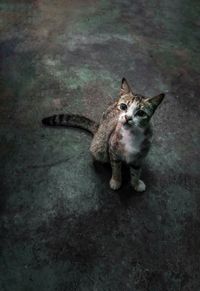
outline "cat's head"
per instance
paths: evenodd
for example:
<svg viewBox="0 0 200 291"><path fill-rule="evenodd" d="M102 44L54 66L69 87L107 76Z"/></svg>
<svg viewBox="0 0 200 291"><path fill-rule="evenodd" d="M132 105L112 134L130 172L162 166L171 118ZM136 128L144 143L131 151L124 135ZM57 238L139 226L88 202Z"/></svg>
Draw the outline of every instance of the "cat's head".
<svg viewBox="0 0 200 291"><path fill-rule="evenodd" d="M128 126L133 126L146 127L148 124L155 111L159 105L162 101L165 95L163 94L158 95L153 97L145 97L141 95L136 94L130 87L128 83L124 77L121 84L120 95L117 106L118 110L120 110L119 120L123 125Z"/></svg>

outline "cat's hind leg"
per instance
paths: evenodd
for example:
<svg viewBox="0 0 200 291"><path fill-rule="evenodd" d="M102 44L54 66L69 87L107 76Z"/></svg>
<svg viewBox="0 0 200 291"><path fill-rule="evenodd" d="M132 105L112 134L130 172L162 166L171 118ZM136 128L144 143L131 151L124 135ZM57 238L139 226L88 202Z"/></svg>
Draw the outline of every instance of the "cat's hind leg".
<svg viewBox="0 0 200 291"><path fill-rule="evenodd" d="M146 186L144 182L141 180L140 179L140 175L141 171L140 167L138 167L130 166L131 183L131 184L135 191L140 192L144 192L146 190Z"/></svg>

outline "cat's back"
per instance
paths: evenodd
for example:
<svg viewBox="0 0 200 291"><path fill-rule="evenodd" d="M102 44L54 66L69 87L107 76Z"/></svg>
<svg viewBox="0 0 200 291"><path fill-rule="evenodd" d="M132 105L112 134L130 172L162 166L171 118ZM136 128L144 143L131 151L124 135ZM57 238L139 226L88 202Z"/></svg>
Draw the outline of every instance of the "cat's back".
<svg viewBox="0 0 200 291"><path fill-rule="evenodd" d="M106 110L103 114L100 123L99 127L93 138L90 148L90 151L95 159L102 162L108 162L109 159L108 154L108 147L109 139L112 133L115 129L117 124L119 115L119 111L117 108L117 101L113 101Z"/></svg>

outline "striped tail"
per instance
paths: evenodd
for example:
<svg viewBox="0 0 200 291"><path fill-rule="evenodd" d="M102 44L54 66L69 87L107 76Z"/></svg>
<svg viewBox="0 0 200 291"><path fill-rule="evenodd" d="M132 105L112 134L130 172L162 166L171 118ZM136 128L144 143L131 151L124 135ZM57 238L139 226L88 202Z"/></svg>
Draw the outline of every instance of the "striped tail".
<svg viewBox="0 0 200 291"><path fill-rule="evenodd" d="M81 115L75 114L57 114L59 115L55 115L42 119L42 121L43 125L48 126L57 126L74 127L81 128L85 130L91 132L89 133L95 134L99 126L99 124L92 120L91 120L88 118Z"/></svg>

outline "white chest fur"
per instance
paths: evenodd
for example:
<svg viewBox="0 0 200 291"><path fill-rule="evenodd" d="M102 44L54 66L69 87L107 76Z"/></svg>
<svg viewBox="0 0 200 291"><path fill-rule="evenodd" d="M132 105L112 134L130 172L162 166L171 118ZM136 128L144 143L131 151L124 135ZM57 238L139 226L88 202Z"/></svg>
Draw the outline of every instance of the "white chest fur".
<svg viewBox="0 0 200 291"><path fill-rule="evenodd" d="M122 127L120 132L122 136L121 142L124 147L125 152L124 153L125 156L124 157L127 162L129 162L133 161L138 153L140 153L142 144L145 138L144 131L143 129L139 128L134 128L134 130L131 128L126 128Z"/></svg>

